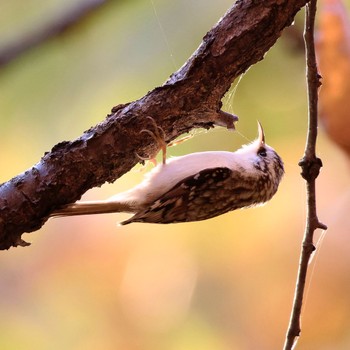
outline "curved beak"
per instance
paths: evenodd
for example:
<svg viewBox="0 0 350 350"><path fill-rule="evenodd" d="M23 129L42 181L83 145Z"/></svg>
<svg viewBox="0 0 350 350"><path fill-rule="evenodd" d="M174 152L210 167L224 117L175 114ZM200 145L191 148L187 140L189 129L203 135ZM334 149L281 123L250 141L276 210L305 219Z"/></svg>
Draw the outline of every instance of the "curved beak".
<svg viewBox="0 0 350 350"><path fill-rule="evenodd" d="M265 137L263 128L260 122L258 120L258 139L260 143L261 146L264 146L265 144Z"/></svg>

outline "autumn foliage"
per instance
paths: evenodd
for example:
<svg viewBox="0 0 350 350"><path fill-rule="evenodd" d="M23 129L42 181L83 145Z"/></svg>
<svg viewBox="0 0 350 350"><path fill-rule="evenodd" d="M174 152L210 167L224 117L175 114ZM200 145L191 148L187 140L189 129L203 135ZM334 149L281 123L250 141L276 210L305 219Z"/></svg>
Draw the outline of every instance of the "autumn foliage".
<svg viewBox="0 0 350 350"><path fill-rule="evenodd" d="M350 54L350 25L349 16L346 10L345 6L341 0L324 0L320 3L317 45L317 53L320 72L323 78L323 84L320 93L320 115L323 126L330 138L350 156Z"/></svg>

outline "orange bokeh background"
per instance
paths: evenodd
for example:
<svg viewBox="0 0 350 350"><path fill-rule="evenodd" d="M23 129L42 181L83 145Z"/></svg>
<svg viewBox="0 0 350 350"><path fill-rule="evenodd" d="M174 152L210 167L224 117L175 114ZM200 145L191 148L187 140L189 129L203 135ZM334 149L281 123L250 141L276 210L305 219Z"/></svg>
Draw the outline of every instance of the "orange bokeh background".
<svg viewBox="0 0 350 350"><path fill-rule="evenodd" d="M0 253L0 349L73 349L182 350L193 349L214 350L251 349L268 350L282 348L292 302L300 248L305 222L305 187L297 164L303 153L306 133L307 115L303 53L292 47L289 36L284 35L260 63L254 65L224 99L224 109L240 116L236 134L221 128L196 132L190 140L169 150L169 156L204 150L234 150L256 137L256 119L263 123L267 142L277 150L285 162L286 174L275 197L264 207L233 212L204 222L168 225L135 224L119 228L116 223L129 216L118 214L50 220L41 230L23 236L33 244L29 247L12 249ZM0 70L0 183L36 164L43 153L60 141L73 139L104 118L112 106L139 98L154 87L162 84L173 71L181 66L196 48L204 35L233 3L227 0L157 1L134 0L111 2L70 30L23 55ZM301 338L297 349L350 349L350 257L348 253L350 220L349 157L329 136L328 129L321 122L317 152L324 164L317 183L318 216L329 228L318 248L311 267L303 313ZM76 2L31 0L23 12L23 2L17 0L1 6L2 45L17 39L25 32L37 29ZM106 185L85 194L84 199L103 199L137 184L151 165L146 170L138 166L113 184ZM325 87L333 73L325 68L321 71ZM322 108L336 109L336 102L322 99ZM295 27L302 25L302 16L298 16ZM344 12L350 4L345 2ZM322 235L317 231L316 240Z"/></svg>

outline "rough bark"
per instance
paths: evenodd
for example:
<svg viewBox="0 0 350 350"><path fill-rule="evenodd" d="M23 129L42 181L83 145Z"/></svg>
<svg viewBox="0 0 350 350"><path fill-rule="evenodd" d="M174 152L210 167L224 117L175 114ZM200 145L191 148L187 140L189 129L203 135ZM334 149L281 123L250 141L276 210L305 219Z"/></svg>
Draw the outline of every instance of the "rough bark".
<svg viewBox="0 0 350 350"><path fill-rule="evenodd" d="M69 142L65 141L58 144L30 169L0 186L0 249L7 249L12 246L27 245L21 238L22 233L38 230L45 222L50 212L64 204L75 202L90 188L100 186L106 182L112 182L131 169L140 159L135 155L153 155L157 148L153 139L140 131L148 126L149 121L145 116L151 116L165 132L166 141L170 141L181 134L198 127L207 128L217 125L233 127L234 117L220 110L222 98L236 77L245 71L253 64L263 59L264 55L276 41L284 28L292 23L295 15L307 0L270 0L260 1L248 0L242 1L238 0L217 24L205 36L199 48L179 70L171 76L163 86L156 88L140 99L125 105L115 106L105 120L87 131L80 138Z"/></svg>

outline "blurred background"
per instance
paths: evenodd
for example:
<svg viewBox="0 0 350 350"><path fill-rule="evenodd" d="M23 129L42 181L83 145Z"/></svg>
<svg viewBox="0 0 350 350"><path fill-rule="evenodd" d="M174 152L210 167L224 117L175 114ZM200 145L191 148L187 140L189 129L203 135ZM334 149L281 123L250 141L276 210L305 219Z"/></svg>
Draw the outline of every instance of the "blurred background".
<svg viewBox="0 0 350 350"><path fill-rule="evenodd" d="M305 89L305 69L301 34L303 12L263 60L249 69L224 97L224 110L239 114L238 132L230 132L222 128L206 131L196 131L190 140L168 150L170 155L181 155L202 150L234 150L257 137L257 118L264 126L267 141L284 158L286 174L275 197L264 207L233 212L204 222L168 225L134 224L123 228L116 225L128 215L118 214L50 220L41 230L22 236L33 245L0 252L0 349L69 349L184 350L281 349L289 320L305 218L305 186L298 163L303 154L307 124L307 101ZM117 0L113 1L67 0L0 1L0 182L4 182L33 165L58 142L75 138L104 118L113 106L137 99L163 82L180 67L198 46L202 38L232 4L233 0ZM350 2L330 1L320 3L317 39L321 72L324 84L320 101L322 118L317 151L324 165L317 182L318 216L329 228L319 246L310 271L302 322L302 335L297 349L350 349L350 240L349 139L350 63L349 23L346 11ZM116 182L88 192L83 199L103 199L138 184L151 165L144 169L138 166ZM322 235L317 231L316 240Z"/></svg>

